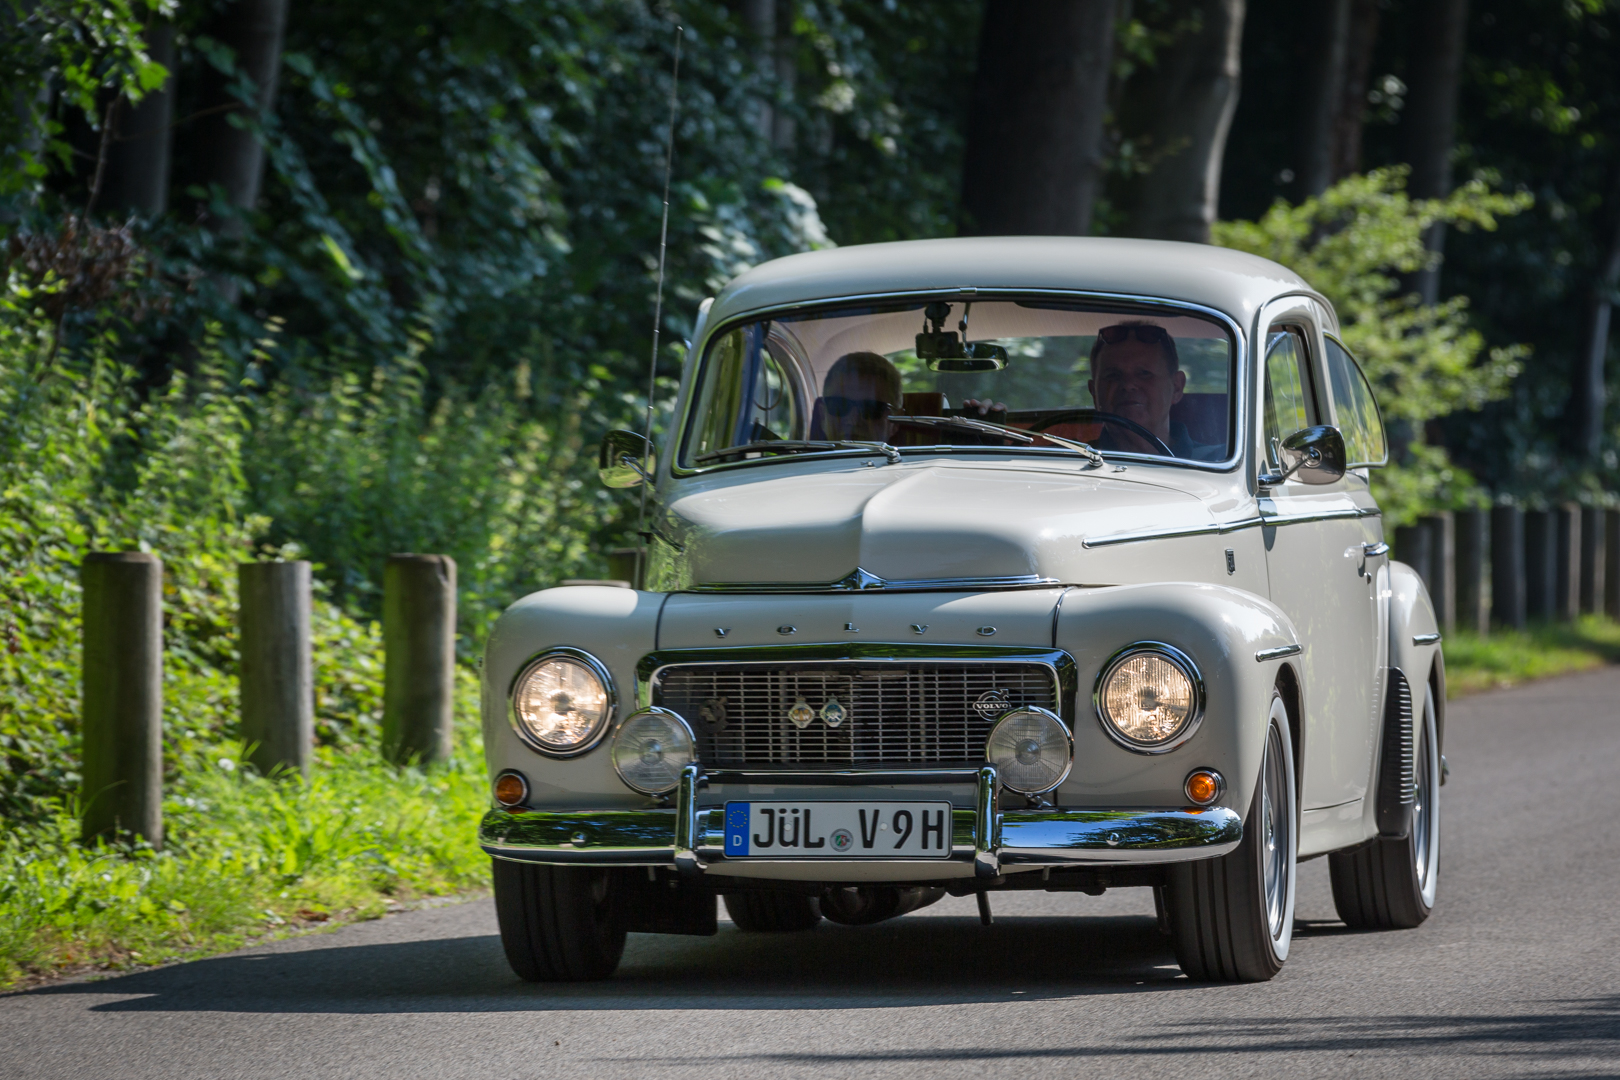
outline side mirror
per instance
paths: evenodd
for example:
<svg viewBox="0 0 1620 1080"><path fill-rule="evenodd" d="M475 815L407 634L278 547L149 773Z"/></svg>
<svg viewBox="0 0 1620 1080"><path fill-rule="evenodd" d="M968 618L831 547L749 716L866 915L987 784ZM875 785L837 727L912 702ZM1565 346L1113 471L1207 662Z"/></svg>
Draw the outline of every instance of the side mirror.
<svg viewBox="0 0 1620 1080"><path fill-rule="evenodd" d="M1298 430L1277 444L1277 455L1283 466L1283 472L1262 474L1260 480L1263 485L1276 485L1293 478L1303 484L1322 485L1333 483L1343 477L1347 469L1347 454L1342 434L1336 427L1319 425Z"/></svg>
<svg viewBox="0 0 1620 1080"><path fill-rule="evenodd" d="M600 446L598 464L600 480L605 486L616 489L633 488L645 482L651 482L655 465L653 445L639 433L618 429L606 432Z"/></svg>

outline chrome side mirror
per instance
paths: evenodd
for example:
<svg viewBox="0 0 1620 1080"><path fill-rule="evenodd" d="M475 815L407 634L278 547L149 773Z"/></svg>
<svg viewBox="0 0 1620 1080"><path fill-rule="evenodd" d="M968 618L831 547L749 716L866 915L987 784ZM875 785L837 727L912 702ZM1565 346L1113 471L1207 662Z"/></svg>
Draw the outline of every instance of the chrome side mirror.
<svg viewBox="0 0 1620 1080"><path fill-rule="evenodd" d="M1330 484L1342 478L1347 470L1347 454L1342 434L1336 427L1319 425L1302 429L1273 444L1277 457L1283 466L1282 473L1264 473L1259 478L1262 485L1276 485L1292 479L1304 484L1317 485Z"/></svg>
<svg viewBox="0 0 1620 1080"><path fill-rule="evenodd" d="M605 486L617 489L632 488L644 483L651 483L655 465L653 445L640 433L619 429L606 432L600 446L598 464L599 477Z"/></svg>

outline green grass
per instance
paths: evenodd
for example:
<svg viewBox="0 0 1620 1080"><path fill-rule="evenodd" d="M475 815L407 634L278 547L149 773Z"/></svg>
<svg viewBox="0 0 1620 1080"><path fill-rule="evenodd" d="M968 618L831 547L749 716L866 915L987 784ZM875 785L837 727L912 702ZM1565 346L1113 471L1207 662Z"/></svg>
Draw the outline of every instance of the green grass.
<svg viewBox="0 0 1620 1080"><path fill-rule="evenodd" d="M1444 642L1448 697L1456 697L1562 674L1588 670L1620 661L1620 624L1604 616L1588 615L1573 623L1552 623L1535 625L1522 630L1494 630L1487 636L1458 631L1447 635Z"/></svg>
<svg viewBox="0 0 1620 1080"><path fill-rule="evenodd" d="M476 824L487 803L480 749L474 736L464 742L450 766L426 773L383 766L365 751L323 751L307 782L295 777L269 781L238 765L241 747L225 744L189 763L165 801L166 846L161 852L142 845L86 846L79 843L77 823L67 809L53 820L0 833L0 991L53 975L86 970L114 971L231 949L267 935L376 916L416 897L462 893L488 887L488 861L475 844Z"/></svg>

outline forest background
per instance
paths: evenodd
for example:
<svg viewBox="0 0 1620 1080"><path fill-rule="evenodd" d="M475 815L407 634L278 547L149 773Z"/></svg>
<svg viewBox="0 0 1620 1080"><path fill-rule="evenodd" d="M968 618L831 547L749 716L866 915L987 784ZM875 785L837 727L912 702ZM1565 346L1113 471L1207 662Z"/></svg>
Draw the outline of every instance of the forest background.
<svg viewBox="0 0 1620 1080"><path fill-rule="evenodd" d="M380 895L470 887L484 871L442 818L478 810L476 732L464 731L456 764L442 776L376 774L381 564L392 551L448 552L461 566L461 652L470 663L491 618L515 597L566 578L606 576L606 551L634 542L634 503L595 484L594 447L605 429L639 423L647 381L674 28L684 26L658 400L668 408L698 302L748 265L804 248L967 233L1089 233L1213 242L1260 252L1295 268L1335 300L1348 342L1376 381L1395 437L1395 464L1376 477L1391 525L1444 505L1604 499L1620 478L1620 421L1605 389L1615 370L1608 323L1620 273L1620 11L1612 0L1325 0L1304 6L1275 0L471 0L293 3L288 0L3 0L0 15L0 259L0 813L20 829L0 843L0 911L58 911L54 938L32 916L0 944L0 977L184 931L195 939ZM142 885L88 886L106 867L67 849L77 795L78 561L107 547L153 550L167 562L169 852L241 884L210 893L138 846L125 851ZM258 779L235 763L235 563L294 555L317 564L317 730L326 769L269 824L221 811ZM403 808L339 842L330 822L364 801Z"/></svg>

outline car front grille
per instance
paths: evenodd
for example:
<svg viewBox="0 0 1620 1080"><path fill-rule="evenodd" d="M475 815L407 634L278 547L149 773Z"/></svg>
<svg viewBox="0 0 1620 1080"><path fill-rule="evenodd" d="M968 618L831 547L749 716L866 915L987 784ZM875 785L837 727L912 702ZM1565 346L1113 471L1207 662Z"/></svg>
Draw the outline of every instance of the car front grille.
<svg viewBox="0 0 1620 1080"><path fill-rule="evenodd" d="M660 670L653 681L654 702L685 716L696 735L700 762L716 768L787 767L923 767L982 763L985 741L996 715L1010 707L1034 705L1059 712L1057 680L1051 666L1026 662L845 662L671 665Z"/></svg>

